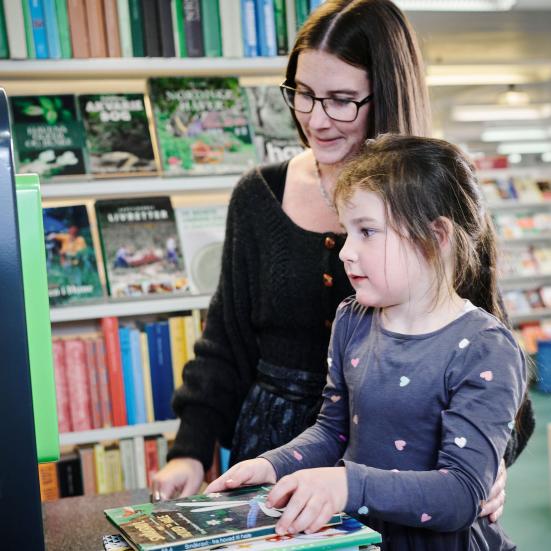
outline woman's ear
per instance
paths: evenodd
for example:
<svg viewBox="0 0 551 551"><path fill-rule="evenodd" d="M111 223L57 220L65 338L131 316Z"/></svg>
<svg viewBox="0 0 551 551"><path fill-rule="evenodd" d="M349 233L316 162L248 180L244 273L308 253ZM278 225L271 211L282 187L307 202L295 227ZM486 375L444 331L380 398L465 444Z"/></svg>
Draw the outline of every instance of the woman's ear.
<svg viewBox="0 0 551 551"><path fill-rule="evenodd" d="M453 235L453 225L449 218L442 216L432 221L430 225L438 242L440 249L444 252L450 249L452 239Z"/></svg>

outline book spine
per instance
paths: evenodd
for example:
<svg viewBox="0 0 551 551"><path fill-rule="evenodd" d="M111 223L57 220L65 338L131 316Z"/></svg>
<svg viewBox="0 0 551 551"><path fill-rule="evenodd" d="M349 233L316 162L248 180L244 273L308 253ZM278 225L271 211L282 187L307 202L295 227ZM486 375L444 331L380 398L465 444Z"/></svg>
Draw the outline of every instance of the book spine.
<svg viewBox="0 0 551 551"><path fill-rule="evenodd" d="M258 49L261 56L272 57L277 54L273 0L256 0L255 9L256 23L258 42Z"/></svg>
<svg viewBox="0 0 551 551"><path fill-rule="evenodd" d="M79 456L73 453L67 456L61 456L60 460L57 463L57 471L59 482L59 489L60 497L70 497L83 495L83 487L81 465Z"/></svg>
<svg viewBox="0 0 551 551"><path fill-rule="evenodd" d="M120 40L122 57L133 57L132 38L131 29L129 4L128 0L117 0L117 8Z"/></svg>
<svg viewBox="0 0 551 551"><path fill-rule="evenodd" d="M60 433L66 433L72 431L69 403L69 392L67 380L65 359L64 344L62 340L58 339L53 339L52 346L54 365L54 371L56 387L56 397L57 405L58 425Z"/></svg>
<svg viewBox="0 0 551 551"><path fill-rule="evenodd" d="M92 429L92 420L90 398L90 391L88 383L84 342L78 338L65 339L65 360L67 368L67 380L69 391L69 403L73 431L83 431Z"/></svg>
<svg viewBox="0 0 551 551"><path fill-rule="evenodd" d="M49 56L48 44L44 16L43 6L41 0L28 0L29 3L30 15L32 25L36 56L37 59L47 59Z"/></svg>
<svg viewBox="0 0 551 551"><path fill-rule="evenodd" d="M103 58L107 57L107 43L103 5L102 0L85 0L87 25L90 44L90 54L92 58Z"/></svg>
<svg viewBox="0 0 551 551"><path fill-rule="evenodd" d="M185 28L186 46L187 52L189 57L202 57L205 55L204 44L204 40L202 28L201 15L199 0L183 0Z"/></svg>
<svg viewBox="0 0 551 551"><path fill-rule="evenodd" d="M98 443L94 445L94 458L95 476L97 492L100 495L109 493L108 492L105 459L105 449L103 445Z"/></svg>
<svg viewBox="0 0 551 551"><path fill-rule="evenodd" d="M162 50L160 34L160 29L159 16L155 0L142 0L142 7L144 30L145 54L149 57L162 57Z"/></svg>
<svg viewBox="0 0 551 551"><path fill-rule="evenodd" d="M158 470L162 469L167 463L168 445L167 439L162 435L156 437L157 450L158 464Z"/></svg>
<svg viewBox="0 0 551 551"><path fill-rule="evenodd" d="M80 458L83 489L84 495L96 495L97 492L96 487L96 483L94 459L94 449L90 446L87 446L78 448L78 453Z"/></svg>
<svg viewBox="0 0 551 551"><path fill-rule="evenodd" d="M57 18L55 0L42 0L45 26L48 47L49 57L55 59L59 59L62 57L58 22Z"/></svg>
<svg viewBox="0 0 551 551"><path fill-rule="evenodd" d="M100 399L101 417L102 427L110 427L113 425L111 399L109 385L109 378L105 354L105 347L103 338L97 338L95 344L96 361Z"/></svg>
<svg viewBox="0 0 551 551"><path fill-rule="evenodd" d="M136 465L136 475L138 488L147 488L147 478L145 462L145 458L144 437L142 436L133 437L134 450Z"/></svg>
<svg viewBox="0 0 551 551"><path fill-rule="evenodd" d="M295 0L295 6L296 26L296 30L300 29L308 17L310 9L309 0Z"/></svg>
<svg viewBox="0 0 551 551"><path fill-rule="evenodd" d="M296 35L297 28L295 8L294 0L285 0L285 8L286 24L288 43L288 49L290 53L294 46Z"/></svg>
<svg viewBox="0 0 551 551"><path fill-rule="evenodd" d="M30 15L30 8L27 0L21 0L20 4L22 8L24 23L24 31L26 46L27 50L26 51L28 58L35 59L36 57L36 52L32 28L32 23Z"/></svg>
<svg viewBox="0 0 551 551"><path fill-rule="evenodd" d="M106 448L105 453L105 462L106 478L108 490L109 493L120 492L124 490L123 478L120 449L115 445Z"/></svg>
<svg viewBox="0 0 551 551"><path fill-rule="evenodd" d="M171 0L158 0L158 12L159 30L162 56L168 58L176 57L172 11Z"/></svg>
<svg viewBox="0 0 551 551"><path fill-rule="evenodd" d="M145 57L144 32L143 15L142 11L141 0L128 0L130 19L133 54L134 57Z"/></svg>
<svg viewBox="0 0 551 551"><path fill-rule="evenodd" d="M39 480L41 501L43 502L59 500L59 483L56 464L55 462L50 462L48 463L39 463L38 466Z"/></svg>
<svg viewBox="0 0 551 551"><path fill-rule="evenodd" d="M187 52L185 32L184 16L182 0L171 0L171 6L174 37L176 56L182 58L187 57Z"/></svg>
<svg viewBox="0 0 551 551"><path fill-rule="evenodd" d="M101 408L99 389L98 372L96 364L95 342L90 339L86 339L85 343L86 365L91 402L92 424L92 429L97 429L102 427Z"/></svg>
<svg viewBox="0 0 551 551"><path fill-rule="evenodd" d="M182 383L182 371L187 359L186 338L184 316L175 316L170 318L169 319L169 328L173 374L174 388L180 387Z"/></svg>
<svg viewBox="0 0 551 551"><path fill-rule="evenodd" d="M149 356L149 351L147 335L143 331L140 334L140 339L142 363L142 372L144 384L144 395L146 410L146 418L148 423L153 423L155 419L154 415L153 402Z"/></svg>
<svg viewBox="0 0 551 551"><path fill-rule="evenodd" d="M242 25L241 16L241 0L219 0L219 5L221 29L222 51L224 57L231 58L239 58L243 57Z"/></svg>
<svg viewBox="0 0 551 551"><path fill-rule="evenodd" d="M16 59L24 59L28 57L27 44L25 37L25 25L24 12L22 6L19 2L11 2L3 2L4 10L4 14L6 22L7 38L11 58ZM29 22L30 20L30 11L28 3L25 8L29 11ZM32 35L32 23L30 29ZM22 0L24 3L28 0Z"/></svg>
<svg viewBox="0 0 551 551"><path fill-rule="evenodd" d="M125 439L127 438L119 440L119 445L121 457L121 463L123 476L124 488L128 490L138 489L136 469L136 463L134 449L134 443L132 439Z"/></svg>
<svg viewBox="0 0 551 551"><path fill-rule="evenodd" d="M187 355L186 360L188 361L195 358L194 347L196 340L201 335L196 333L196 325L193 316L185 316L184 319L185 346L186 347Z"/></svg>
<svg viewBox="0 0 551 551"><path fill-rule="evenodd" d="M67 7L67 0L55 0L56 14L57 19L61 52L61 57L67 59L72 57L71 37L70 34L69 21Z"/></svg>
<svg viewBox="0 0 551 551"><path fill-rule="evenodd" d="M222 46L220 30L220 15L218 2L214 0L201 0L201 18L204 41L205 56L210 57L222 57Z"/></svg>
<svg viewBox="0 0 551 551"><path fill-rule="evenodd" d="M127 419L122 371L118 333L118 322L117 318L111 317L101 319L101 325L105 344L107 368L109 375L109 384L113 422L113 426L123 426L127 424Z"/></svg>
<svg viewBox="0 0 551 551"><path fill-rule="evenodd" d="M151 486L152 478L159 469L158 461L158 457L157 442L155 437L148 437L144 439L145 460L146 470L146 478L147 486L150 487Z"/></svg>
<svg viewBox="0 0 551 551"><path fill-rule="evenodd" d="M255 0L241 0L242 29L243 33L243 48L245 57L255 57L259 55L258 46L258 41L256 24L255 5Z"/></svg>
<svg viewBox="0 0 551 551"><path fill-rule="evenodd" d="M159 404L160 416L160 420L173 419L174 415L171 408L171 403L172 395L174 390L172 365L170 347L170 339L168 322L164 321L155 324L156 331L157 347L158 388L152 390L158 392L158 398L157 403Z"/></svg>
<svg viewBox="0 0 551 551"><path fill-rule="evenodd" d="M124 388L124 392L126 400L126 408L128 425L136 424L135 387L133 377L133 372L130 339L130 329L127 327L119 327L119 341L121 357Z"/></svg>
<svg viewBox="0 0 551 551"><path fill-rule="evenodd" d="M5 17L3 5L3 2L0 1L0 59L6 59L10 57L9 50Z"/></svg>
<svg viewBox="0 0 551 551"><path fill-rule="evenodd" d="M274 0L274 14L276 38L276 43L277 55L283 56L288 54L288 37L287 33L286 10L285 0Z"/></svg>
<svg viewBox="0 0 551 551"><path fill-rule="evenodd" d="M121 41L119 33L119 26L117 6L117 0L103 0L104 13L107 45L107 52L109 57L121 58Z"/></svg>
<svg viewBox="0 0 551 551"><path fill-rule="evenodd" d="M147 418L144 391L143 372L141 350L140 333L138 329L132 328L130 331L130 339L131 359L133 375L135 397L134 398L136 414L136 423L138 424L147 422Z"/></svg>
<svg viewBox="0 0 551 551"><path fill-rule="evenodd" d="M81 59L90 57L90 40L88 34L88 28L86 20L86 12L84 2L84 0L67 0L67 9L69 20L70 28L71 44L74 58L78 58Z"/></svg>
<svg viewBox="0 0 551 551"><path fill-rule="evenodd" d="M322 4L324 0L309 0L310 13L316 9Z"/></svg>

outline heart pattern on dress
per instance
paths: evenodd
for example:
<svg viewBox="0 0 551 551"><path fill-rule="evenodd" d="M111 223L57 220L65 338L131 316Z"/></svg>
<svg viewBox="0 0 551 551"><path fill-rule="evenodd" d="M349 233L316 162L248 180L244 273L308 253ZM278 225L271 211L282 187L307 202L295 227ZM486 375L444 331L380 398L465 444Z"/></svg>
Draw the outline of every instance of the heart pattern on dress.
<svg viewBox="0 0 551 551"><path fill-rule="evenodd" d="M488 382L492 381L493 379L493 372L490 370L488 370L480 373L480 377Z"/></svg>
<svg viewBox="0 0 551 551"><path fill-rule="evenodd" d="M457 437L454 439L454 443L460 448L464 448L467 443L467 439L464 437Z"/></svg>
<svg viewBox="0 0 551 551"><path fill-rule="evenodd" d="M470 344L470 341L467 339L465 338L461 340L458 345L460 349L464 349L466 347Z"/></svg>
<svg viewBox="0 0 551 551"><path fill-rule="evenodd" d="M364 505L358 509L358 514L362 515L366 515L370 512L369 511L368 507Z"/></svg>
<svg viewBox="0 0 551 551"><path fill-rule="evenodd" d="M426 513L422 513L421 518L421 522L424 523L430 521L432 518L432 516Z"/></svg>
<svg viewBox="0 0 551 551"><path fill-rule="evenodd" d="M341 398L341 396L339 395L332 395L330 399L334 403L338 402Z"/></svg>
<svg viewBox="0 0 551 551"><path fill-rule="evenodd" d="M358 416L359 415L355 414L352 419L353 423L357 425L358 423Z"/></svg>
<svg viewBox="0 0 551 551"><path fill-rule="evenodd" d="M397 440L393 442L395 446L398 451L403 451L407 444L406 441L402 440Z"/></svg>
<svg viewBox="0 0 551 551"><path fill-rule="evenodd" d="M293 455L298 461L302 461L303 460L303 456L296 450L293 451Z"/></svg>
<svg viewBox="0 0 551 551"><path fill-rule="evenodd" d="M401 376L399 385L400 387L404 387L408 385L410 383L410 379L406 376Z"/></svg>
<svg viewBox="0 0 551 551"><path fill-rule="evenodd" d="M359 358L354 358L351 360L351 364L353 367L357 367L359 363Z"/></svg>

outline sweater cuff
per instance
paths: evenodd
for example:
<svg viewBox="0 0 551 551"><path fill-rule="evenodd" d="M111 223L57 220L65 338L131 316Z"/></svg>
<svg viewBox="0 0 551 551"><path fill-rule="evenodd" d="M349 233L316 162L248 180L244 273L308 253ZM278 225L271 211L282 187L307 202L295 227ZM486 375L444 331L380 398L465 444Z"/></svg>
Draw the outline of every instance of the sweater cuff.
<svg viewBox="0 0 551 551"><path fill-rule="evenodd" d="M194 406L192 407L186 407L181 413L180 424L173 445L167 455L167 460L182 457L189 457L200 461L206 471L211 467L213 460L214 447L216 438L216 425L215 417L211 409L203 406Z"/></svg>
<svg viewBox="0 0 551 551"><path fill-rule="evenodd" d="M366 476L368 476L364 466L354 462L341 459L336 466L344 466L346 470L348 497L345 509L346 512L353 515L365 515L369 513L369 506L365 502L365 485L367 481Z"/></svg>

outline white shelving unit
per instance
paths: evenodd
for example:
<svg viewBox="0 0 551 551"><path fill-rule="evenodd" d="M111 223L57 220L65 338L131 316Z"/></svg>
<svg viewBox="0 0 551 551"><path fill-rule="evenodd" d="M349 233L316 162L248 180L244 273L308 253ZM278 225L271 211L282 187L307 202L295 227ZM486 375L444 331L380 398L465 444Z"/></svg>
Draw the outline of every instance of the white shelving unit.
<svg viewBox="0 0 551 551"><path fill-rule="evenodd" d="M126 426L67 433L60 434L60 446L71 446L105 441L109 441L138 436L147 436L159 434L175 435L179 425L179 420L168 420L145 424L131 425Z"/></svg>
<svg viewBox="0 0 551 551"><path fill-rule="evenodd" d="M488 203L487 207L491 212L495 213L513 211L521 211L525 210L534 211L544 211L551 208L551 201L524 202L522 201L510 200L508 201Z"/></svg>

